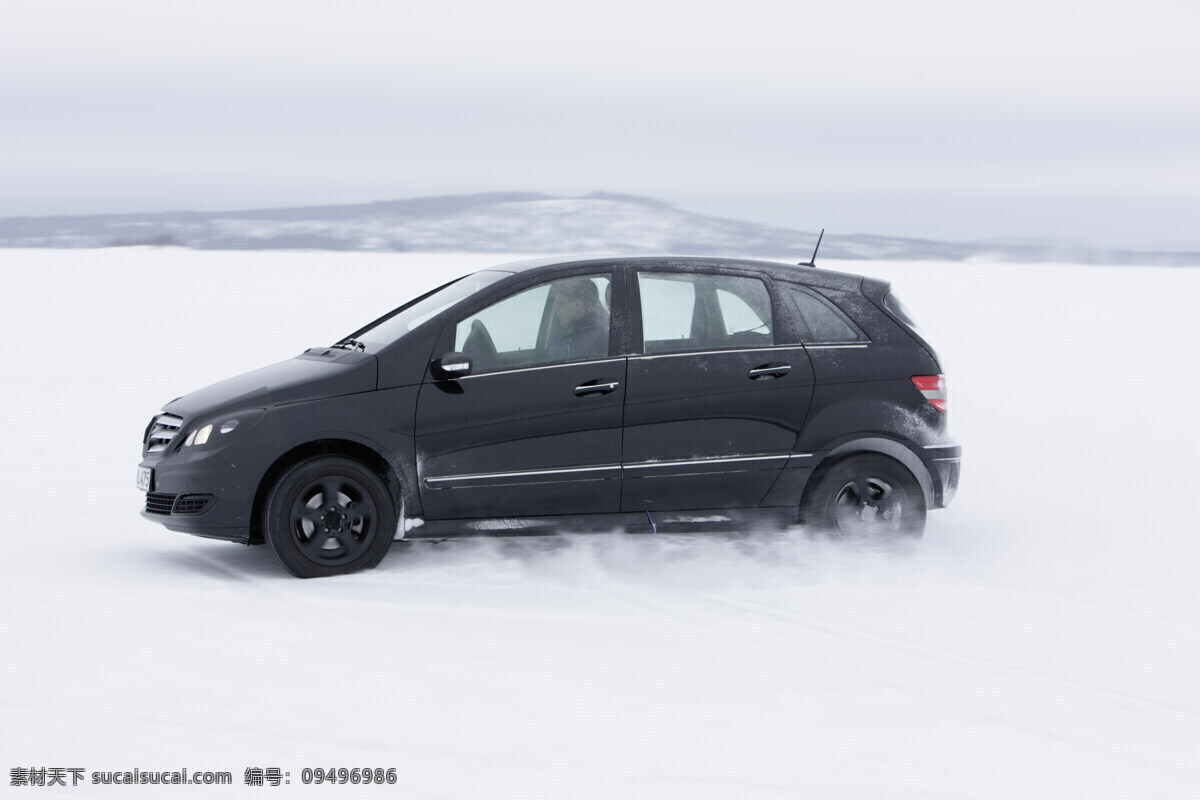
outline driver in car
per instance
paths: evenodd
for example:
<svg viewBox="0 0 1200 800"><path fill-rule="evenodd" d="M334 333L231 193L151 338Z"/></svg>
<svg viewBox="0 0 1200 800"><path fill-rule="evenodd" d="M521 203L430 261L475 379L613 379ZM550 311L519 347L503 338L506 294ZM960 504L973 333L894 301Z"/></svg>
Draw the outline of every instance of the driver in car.
<svg viewBox="0 0 1200 800"><path fill-rule="evenodd" d="M557 328L548 348L548 357L552 360L575 360L602 357L608 354L609 330L609 314L600 301L598 290L594 282L585 278L563 280L557 287L554 311Z"/></svg>

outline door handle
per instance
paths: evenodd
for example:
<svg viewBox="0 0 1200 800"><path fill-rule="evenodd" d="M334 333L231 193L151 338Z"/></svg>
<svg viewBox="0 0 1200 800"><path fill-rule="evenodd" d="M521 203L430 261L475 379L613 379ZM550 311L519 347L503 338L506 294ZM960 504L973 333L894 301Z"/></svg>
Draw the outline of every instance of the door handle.
<svg viewBox="0 0 1200 800"><path fill-rule="evenodd" d="M756 380L769 377L781 377L791 371L791 366L787 364L777 364L775 365L765 365L749 370L748 377L753 380Z"/></svg>
<svg viewBox="0 0 1200 800"><path fill-rule="evenodd" d="M615 391L621 384L617 381L602 381L597 380L588 382L575 387L574 391L575 395L580 396L597 393L606 394Z"/></svg>

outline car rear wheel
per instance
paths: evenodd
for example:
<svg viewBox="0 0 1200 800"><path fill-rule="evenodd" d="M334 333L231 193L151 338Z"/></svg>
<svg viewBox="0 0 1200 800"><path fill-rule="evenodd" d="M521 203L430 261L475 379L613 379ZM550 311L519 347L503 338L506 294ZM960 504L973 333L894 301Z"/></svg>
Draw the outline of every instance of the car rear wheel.
<svg viewBox="0 0 1200 800"><path fill-rule="evenodd" d="M300 578L321 577L348 573L377 566L388 552L396 527L395 505L384 483L376 473L361 463L345 457L321 456L299 462L281 476L269 494L263 521L264 538L274 555L289 572Z"/></svg>
<svg viewBox="0 0 1200 800"><path fill-rule="evenodd" d="M923 493L916 479L901 463L887 457L875 455L855 455L838 462L819 478L808 498L804 511L804 520L815 529L846 540L883 541L920 537L924 531L926 506Z"/></svg>

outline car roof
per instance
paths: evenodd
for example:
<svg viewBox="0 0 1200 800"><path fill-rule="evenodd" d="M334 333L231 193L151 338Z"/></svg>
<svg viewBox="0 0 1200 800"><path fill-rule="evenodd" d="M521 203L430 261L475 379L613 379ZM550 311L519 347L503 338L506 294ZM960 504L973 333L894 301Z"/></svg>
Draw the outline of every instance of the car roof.
<svg viewBox="0 0 1200 800"><path fill-rule="evenodd" d="M589 256L564 259L552 257L514 261L487 268L489 270L522 273L537 271L554 271L588 266L605 267L624 265L645 269L685 267L719 269L742 269L768 273L774 278L827 288L854 290L862 284L863 276L801 265L761 260L678 255L644 255L640 256Z"/></svg>

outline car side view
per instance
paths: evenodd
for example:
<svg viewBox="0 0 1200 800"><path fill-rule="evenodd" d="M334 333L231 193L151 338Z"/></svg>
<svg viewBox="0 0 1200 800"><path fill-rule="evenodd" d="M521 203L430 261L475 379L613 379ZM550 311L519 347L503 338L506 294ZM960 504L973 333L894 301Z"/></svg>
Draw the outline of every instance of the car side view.
<svg viewBox="0 0 1200 800"><path fill-rule="evenodd" d="M760 261L674 257L621 257L567 261L538 260L503 265L458 278L404 305L339 341L170 401L146 428L137 485L147 494L143 516L178 531L244 543L266 543L284 567L298 577L328 576L377 566L395 539L596 529L652 532L759 519L801 524L842 537L915 537L923 532L927 510L947 506L957 490L961 449L947 434L945 382L938 359L886 282L822 269Z"/></svg>

